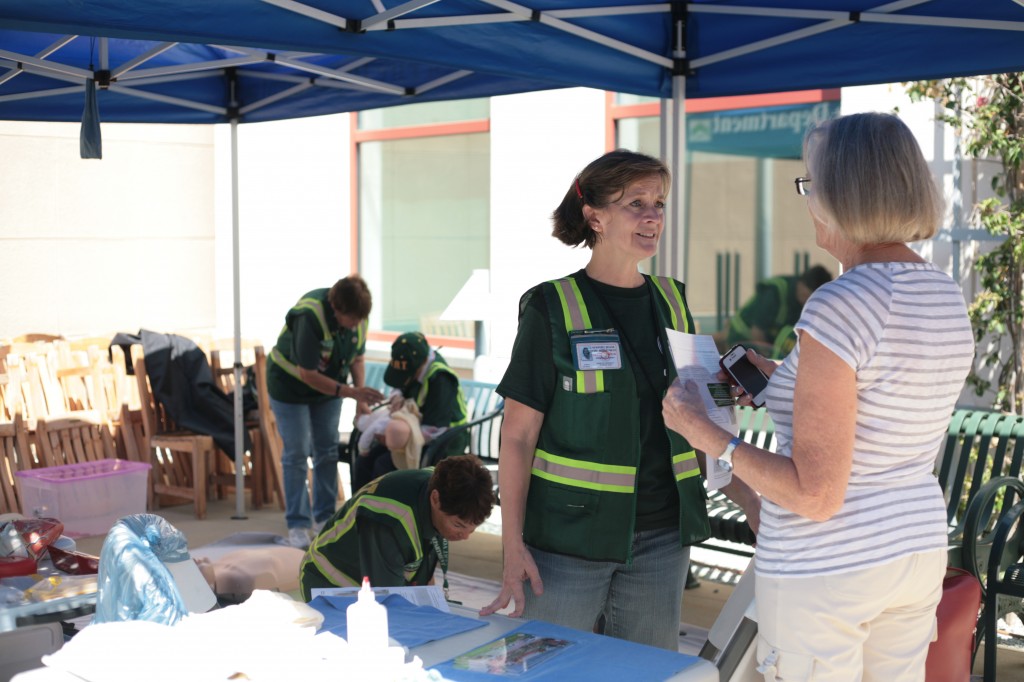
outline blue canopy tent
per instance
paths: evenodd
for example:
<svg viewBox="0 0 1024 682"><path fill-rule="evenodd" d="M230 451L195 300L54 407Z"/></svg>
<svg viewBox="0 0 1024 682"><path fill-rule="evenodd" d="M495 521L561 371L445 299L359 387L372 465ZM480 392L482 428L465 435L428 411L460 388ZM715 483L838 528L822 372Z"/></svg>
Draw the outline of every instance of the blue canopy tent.
<svg viewBox="0 0 1024 682"><path fill-rule="evenodd" d="M107 121L232 123L269 120L434 100L484 96L558 87L583 86L662 98L663 159L674 167L672 196L683 197L684 99L981 74L1024 69L1024 0L892 0L706 0L654 3L629 0L179 0L0 0L0 70L0 119L77 121L81 117L87 81L99 87L97 105L101 118ZM661 269L684 277L680 201L671 203ZM239 333L236 247L236 338ZM235 241L237 246L237 190L235 186Z"/></svg>

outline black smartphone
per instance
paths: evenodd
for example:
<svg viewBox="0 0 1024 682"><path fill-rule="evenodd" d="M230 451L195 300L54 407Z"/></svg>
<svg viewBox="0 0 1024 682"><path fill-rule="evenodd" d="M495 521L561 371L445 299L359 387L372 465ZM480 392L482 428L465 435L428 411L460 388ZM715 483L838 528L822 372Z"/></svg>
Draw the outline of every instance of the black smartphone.
<svg viewBox="0 0 1024 682"><path fill-rule="evenodd" d="M730 379L731 383L744 389L752 398L753 406L758 407L764 406L764 398L763 394L768 384L769 378L746 357L746 348L741 345L735 345L720 358L720 366Z"/></svg>

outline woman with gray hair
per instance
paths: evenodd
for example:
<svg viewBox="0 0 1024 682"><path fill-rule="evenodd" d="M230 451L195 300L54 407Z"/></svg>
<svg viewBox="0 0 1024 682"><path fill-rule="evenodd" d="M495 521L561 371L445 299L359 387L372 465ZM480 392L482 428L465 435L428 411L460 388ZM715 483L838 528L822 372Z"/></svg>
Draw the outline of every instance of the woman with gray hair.
<svg viewBox="0 0 1024 682"><path fill-rule="evenodd" d="M770 377L765 401L776 426L776 454L739 441L709 420L693 383L674 383L662 405L666 423L699 449L731 466L735 475L763 495L754 579L759 625L757 659L766 680L923 680L946 563L946 523L942 493L932 472L935 455L974 357L973 334L958 284L906 245L935 235L943 210L927 164L910 130L896 116L866 112L829 121L808 132L803 149L808 175L795 179L798 193L806 197L818 244L842 263L843 275L814 292L801 313L796 349L778 366L748 350L748 357ZM737 388L740 404L750 404L750 397Z"/></svg>

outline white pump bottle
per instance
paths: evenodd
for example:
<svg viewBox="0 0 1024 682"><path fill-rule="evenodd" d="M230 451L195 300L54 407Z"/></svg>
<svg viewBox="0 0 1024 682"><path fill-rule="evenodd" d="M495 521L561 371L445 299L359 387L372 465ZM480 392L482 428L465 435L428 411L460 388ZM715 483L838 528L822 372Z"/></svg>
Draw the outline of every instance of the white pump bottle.
<svg viewBox="0 0 1024 682"><path fill-rule="evenodd" d="M354 650L364 653L381 652L389 648L387 609L375 599L368 577L364 577L356 602L348 606L346 613L347 621L347 641Z"/></svg>

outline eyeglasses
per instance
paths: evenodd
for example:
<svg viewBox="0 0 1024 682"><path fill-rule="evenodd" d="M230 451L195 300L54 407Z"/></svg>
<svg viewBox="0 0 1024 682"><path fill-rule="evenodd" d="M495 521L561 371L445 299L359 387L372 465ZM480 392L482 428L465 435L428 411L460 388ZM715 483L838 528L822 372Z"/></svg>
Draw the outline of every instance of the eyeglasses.
<svg viewBox="0 0 1024 682"><path fill-rule="evenodd" d="M809 194L809 190L808 186L811 182L811 177L796 177L794 181L797 193L802 196L806 196Z"/></svg>

